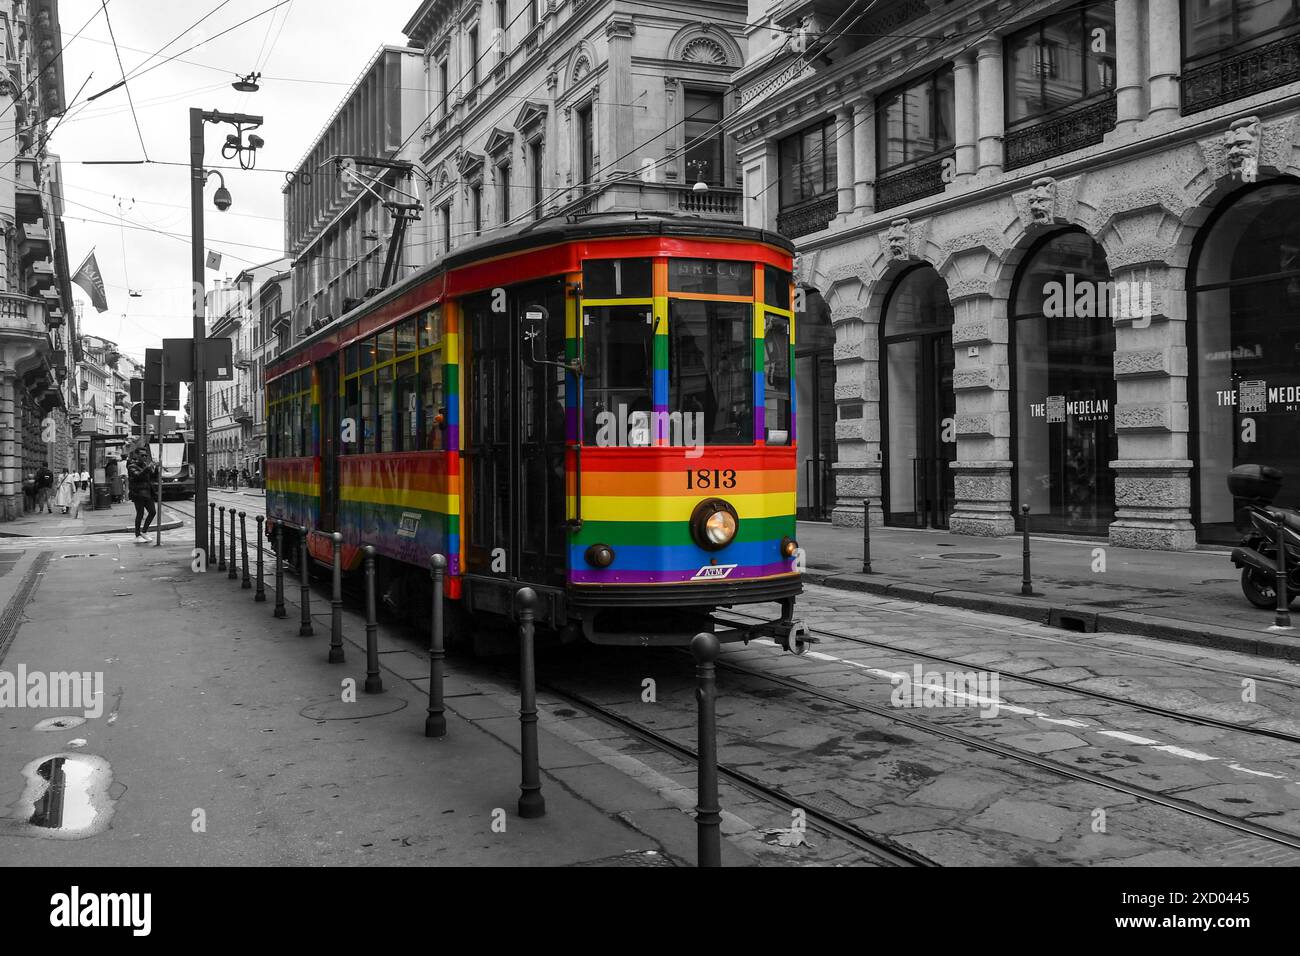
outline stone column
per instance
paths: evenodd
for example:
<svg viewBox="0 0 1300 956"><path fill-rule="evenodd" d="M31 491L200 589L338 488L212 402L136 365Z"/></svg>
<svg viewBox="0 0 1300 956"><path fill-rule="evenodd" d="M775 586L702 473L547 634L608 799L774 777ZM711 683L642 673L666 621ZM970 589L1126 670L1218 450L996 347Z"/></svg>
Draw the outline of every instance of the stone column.
<svg viewBox="0 0 1300 956"><path fill-rule="evenodd" d="M854 211L854 182L855 178L853 109L846 105L835 109L835 141L837 168L837 214L836 221L842 224L848 221Z"/></svg>
<svg viewBox="0 0 1300 956"><path fill-rule="evenodd" d="M1148 0L1148 68L1150 105L1148 117L1162 121L1178 118L1181 97L1179 85L1181 42L1181 27L1178 0Z"/></svg>
<svg viewBox="0 0 1300 956"><path fill-rule="evenodd" d="M854 169L854 213L862 219L873 215L875 206L876 150L876 138L874 100L868 97L858 101L853 107Z"/></svg>
<svg viewBox="0 0 1300 956"><path fill-rule="evenodd" d="M1114 461L1116 517L1108 532L1112 545L1165 550L1192 549L1196 544L1191 512L1191 473L1187 371L1185 270L1158 261L1111 261L1111 272L1119 295L1128 294L1112 317L1116 333L1115 372L1117 396L1114 418L1118 441L1118 459Z"/></svg>
<svg viewBox="0 0 1300 956"><path fill-rule="evenodd" d="M631 17L614 15L606 23L605 27L608 49L608 82L600 98L608 100L612 105L605 107L604 114L608 122L608 133L601 131L600 140L612 151L602 156L602 178L629 173L638 163L634 151L636 125L632 100L632 48L635 27Z"/></svg>
<svg viewBox="0 0 1300 956"><path fill-rule="evenodd" d="M955 533L997 537L1015 532L1012 510L1012 437L1011 433L1007 299L993 295L987 288L961 291L950 286L950 298L954 309L953 342L955 353L954 387L956 403L957 460L954 464L954 508L950 518L950 529ZM996 261L986 265L985 275L996 274Z"/></svg>
<svg viewBox="0 0 1300 956"><path fill-rule="evenodd" d="M1003 166L1003 139L1005 127L1003 64L1003 42L1001 37L993 37L979 44L977 55L978 85L978 138L979 177L990 178L1001 173Z"/></svg>
<svg viewBox="0 0 1300 956"><path fill-rule="evenodd" d="M1117 119L1117 129L1125 134L1134 131L1138 123L1145 119L1146 111L1144 73L1145 61L1143 37L1140 24L1140 5L1138 0L1116 0L1115 9L1116 22L1115 35Z"/></svg>
<svg viewBox="0 0 1300 956"><path fill-rule="evenodd" d="M835 336L835 396L837 411L835 430L837 460L833 466L836 501L832 513L832 523L837 526L862 526L862 498L872 498L872 525L881 523L881 436L879 370L879 316L852 310L832 312Z"/></svg>
<svg viewBox="0 0 1300 956"><path fill-rule="evenodd" d="M665 161L658 166L655 173L655 179L669 183L681 181L689 184L690 180L679 177L679 167L684 165L684 157L679 154L680 139L683 119L685 112L680 81L678 77L664 76L664 117L665 131L663 137L663 151L661 156Z"/></svg>
<svg viewBox="0 0 1300 956"><path fill-rule="evenodd" d="M973 53L963 52L954 63L955 162L958 182L966 182L974 176L977 168L978 154L976 142L976 120L978 109L976 98L975 59Z"/></svg>
<svg viewBox="0 0 1300 956"><path fill-rule="evenodd" d="M737 159L741 166L743 180L743 220L745 225L775 231L779 208L778 159L776 142L768 139L757 139L743 145L738 151Z"/></svg>
<svg viewBox="0 0 1300 956"><path fill-rule="evenodd" d="M11 520L22 515L23 502L22 493L22 458L18 430L19 424L15 402L15 376L11 369L0 364L0 520Z"/></svg>

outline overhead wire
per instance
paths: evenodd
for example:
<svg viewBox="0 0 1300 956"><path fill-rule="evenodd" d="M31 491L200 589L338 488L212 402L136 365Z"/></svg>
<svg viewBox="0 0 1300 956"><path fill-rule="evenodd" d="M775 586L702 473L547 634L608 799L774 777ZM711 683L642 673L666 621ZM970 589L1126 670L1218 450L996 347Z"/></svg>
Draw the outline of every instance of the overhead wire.
<svg viewBox="0 0 1300 956"><path fill-rule="evenodd" d="M126 73L116 41L107 8L107 0L101 0L103 10L110 37L113 43L114 53L122 75L122 84L125 89L132 116L144 157L148 160L148 153L135 109L132 93L126 79Z"/></svg>

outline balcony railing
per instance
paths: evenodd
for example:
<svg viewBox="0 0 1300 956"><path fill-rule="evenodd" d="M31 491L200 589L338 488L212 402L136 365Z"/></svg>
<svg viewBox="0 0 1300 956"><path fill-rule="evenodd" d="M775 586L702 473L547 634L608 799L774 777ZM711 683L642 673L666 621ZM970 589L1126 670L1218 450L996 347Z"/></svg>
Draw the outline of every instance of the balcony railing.
<svg viewBox="0 0 1300 956"><path fill-rule="evenodd" d="M1116 123L1116 101L1113 95L1094 104L1007 133L1004 138L1004 168L1010 170L1089 146L1100 144L1106 133L1113 129Z"/></svg>
<svg viewBox="0 0 1300 956"><path fill-rule="evenodd" d="M777 219L777 231L788 238L793 239L825 229L834 217L837 210L837 193L832 191L781 211Z"/></svg>
<svg viewBox="0 0 1300 956"><path fill-rule="evenodd" d="M741 189L711 186L707 192L695 192L690 186L678 189L678 209L683 212L714 217L722 217L739 219L741 215Z"/></svg>
<svg viewBox="0 0 1300 956"><path fill-rule="evenodd" d="M1188 115L1253 94L1300 80L1300 33L1294 33L1267 44L1235 54L1227 55L1206 65L1186 69L1181 76L1182 114Z"/></svg>
<svg viewBox="0 0 1300 956"><path fill-rule="evenodd" d="M42 333L46 332L45 319L45 305L42 299L10 292L0 292L0 330Z"/></svg>
<svg viewBox="0 0 1300 956"><path fill-rule="evenodd" d="M243 349L234 350L232 361L236 367L245 368L251 364L251 358L249 352Z"/></svg>
<svg viewBox="0 0 1300 956"><path fill-rule="evenodd" d="M232 416L236 422L241 422L252 421L253 417L251 407L246 404L239 404L232 409Z"/></svg>
<svg viewBox="0 0 1300 956"><path fill-rule="evenodd" d="M877 211L905 204L917 199L942 193L945 186L943 179L943 168L945 157L878 178L876 184L876 207Z"/></svg>

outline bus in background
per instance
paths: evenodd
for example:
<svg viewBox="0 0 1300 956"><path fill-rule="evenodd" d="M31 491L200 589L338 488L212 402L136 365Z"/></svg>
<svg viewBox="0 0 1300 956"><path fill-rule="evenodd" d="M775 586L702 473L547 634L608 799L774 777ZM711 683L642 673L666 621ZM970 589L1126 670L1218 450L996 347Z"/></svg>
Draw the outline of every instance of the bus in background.
<svg viewBox="0 0 1300 956"><path fill-rule="evenodd" d="M152 436L149 445L150 454L160 465L162 477L162 498L191 498L195 495L194 452L192 435L185 432L175 432L163 437L160 444L157 438Z"/></svg>

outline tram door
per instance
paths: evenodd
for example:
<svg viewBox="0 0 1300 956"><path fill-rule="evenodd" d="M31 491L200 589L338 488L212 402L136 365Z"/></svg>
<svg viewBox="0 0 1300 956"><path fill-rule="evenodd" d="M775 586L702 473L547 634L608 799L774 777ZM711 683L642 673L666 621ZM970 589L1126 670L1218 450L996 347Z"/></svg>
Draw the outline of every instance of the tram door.
<svg viewBox="0 0 1300 956"><path fill-rule="evenodd" d="M463 327L467 334L466 440L465 457L469 514L466 542L467 572L538 584L563 585L565 578L565 423L563 370L535 360L562 361L564 349L564 289L559 278L511 288L504 302L487 294L462 299ZM545 316L539 323L524 319L528 312ZM504 305L504 311L493 311L493 304Z"/></svg>
<svg viewBox="0 0 1300 956"><path fill-rule="evenodd" d="M337 355L317 364L317 381L320 401L319 450L321 465L320 530L330 532L337 530L338 480L338 461L340 434L339 407L339 389Z"/></svg>

